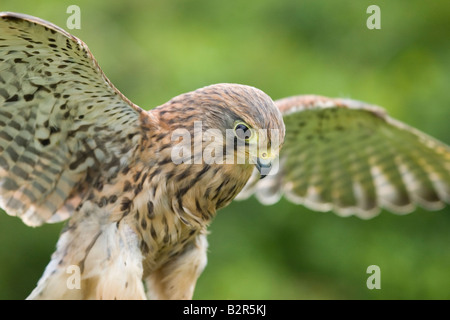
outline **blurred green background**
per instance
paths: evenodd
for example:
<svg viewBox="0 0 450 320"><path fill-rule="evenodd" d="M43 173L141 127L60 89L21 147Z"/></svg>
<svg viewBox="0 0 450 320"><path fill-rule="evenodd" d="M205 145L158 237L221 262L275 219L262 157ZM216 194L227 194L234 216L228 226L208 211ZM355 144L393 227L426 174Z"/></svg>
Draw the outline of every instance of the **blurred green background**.
<svg viewBox="0 0 450 320"><path fill-rule="evenodd" d="M1 0L0 10L27 13L52 22L66 29L67 6L75 4L81 7L81 30L67 30L86 42L109 78L132 101L144 108L152 108L181 93L217 82L233 82L257 86L275 99L291 95L310 93L353 98L384 106L391 115L450 144L450 40L450 2L392 1L255 0L149 1L132 0L70 1L65 0L39 1ZM265 207L253 199L243 202L236 202L220 212L210 228L209 263L197 286L194 299L450 299L450 208L428 213L420 209L406 216L398 216L385 212L367 222L354 217L341 218L331 213L318 213L283 201L274 206ZM0 213L0 299L23 299L31 292L43 271L55 246L62 224L48 225L34 229L25 226L19 219ZM366 8L377 3L381 9L381 30L368 30ZM381 268L381 290L368 290L366 268L374 264Z"/></svg>

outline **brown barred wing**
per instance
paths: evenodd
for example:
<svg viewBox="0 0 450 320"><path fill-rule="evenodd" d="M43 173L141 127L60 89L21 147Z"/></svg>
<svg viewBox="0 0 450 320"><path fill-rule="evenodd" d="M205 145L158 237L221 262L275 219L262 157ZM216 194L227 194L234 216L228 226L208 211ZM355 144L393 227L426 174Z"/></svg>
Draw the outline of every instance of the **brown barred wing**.
<svg viewBox="0 0 450 320"><path fill-rule="evenodd" d="M102 168L108 168L110 175L130 156L129 149L124 147L124 143L134 144L123 137L137 137L140 109L123 96L107 79L84 43L55 25L31 16L6 12L0 14L0 205L8 214L20 216L27 225L39 225L45 222L54 222L66 219L79 203L87 187L86 182L88 170L92 181Z"/></svg>
<svg viewBox="0 0 450 320"><path fill-rule="evenodd" d="M317 96L297 96L275 101L283 114L286 127L286 137L280 158L280 167L276 174L259 181L255 173L237 199L242 199L254 194L263 204L271 204L277 202L283 194L294 203L302 204L316 211L332 211L344 216L353 214L365 218L369 218L377 214L380 208L385 208L395 213L409 213L418 205L430 210L442 208L450 199L450 147L421 132L387 116L383 109L358 101L347 99L334 99Z"/></svg>

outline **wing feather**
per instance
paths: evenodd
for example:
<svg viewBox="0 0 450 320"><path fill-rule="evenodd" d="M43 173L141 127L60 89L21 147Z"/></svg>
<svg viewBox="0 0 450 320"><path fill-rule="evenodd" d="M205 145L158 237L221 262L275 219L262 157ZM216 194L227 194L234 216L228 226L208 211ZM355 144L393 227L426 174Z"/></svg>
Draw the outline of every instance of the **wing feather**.
<svg viewBox="0 0 450 320"><path fill-rule="evenodd" d="M344 216L353 214L367 219L377 214L380 208L385 208L395 213L409 213L418 205L430 210L442 208L450 199L450 148L441 142L388 116L384 110L379 107L348 99L334 99L318 96L297 96L275 101L283 114L286 127L286 138L280 157L280 167L275 174L258 181L256 172L236 199L244 199L253 194L264 204L271 204L277 202L283 194L292 202L304 205L318 211L333 211Z"/></svg>
<svg viewBox="0 0 450 320"><path fill-rule="evenodd" d="M82 41L49 22L27 15L5 12L0 14L0 205L8 214L20 216L26 224L33 225L64 220L69 217L89 187L85 182L87 178L94 180L102 173L102 166L114 167L109 173L117 171L120 163L125 163L131 154L131 147L139 138L139 115L142 110L121 94L104 75L88 48ZM126 136L131 136L134 141L129 141Z"/></svg>

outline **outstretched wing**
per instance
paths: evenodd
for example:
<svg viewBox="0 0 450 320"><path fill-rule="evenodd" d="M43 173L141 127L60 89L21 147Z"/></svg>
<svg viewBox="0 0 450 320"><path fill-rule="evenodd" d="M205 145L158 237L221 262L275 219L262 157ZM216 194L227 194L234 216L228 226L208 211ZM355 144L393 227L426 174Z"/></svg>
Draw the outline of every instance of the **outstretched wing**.
<svg viewBox="0 0 450 320"><path fill-rule="evenodd" d="M87 180L93 184L100 174L114 174L126 161L133 143L130 139L139 139L139 114L141 110L122 95L105 76L87 47L83 42L53 24L27 15L6 12L0 14L0 205L8 214L20 216L26 224L35 226L43 223L60 221L67 218L80 201L88 186Z"/></svg>
<svg viewBox="0 0 450 320"><path fill-rule="evenodd" d="M292 202L304 205L318 211L333 211L344 216L353 214L367 218L374 216L383 207L395 213L406 213L412 211L418 204L429 210L439 209L450 200L450 147L419 131L387 116L383 109L357 101L348 99L334 99L317 96L298 96L275 101L283 114L286 127L286 138L281 154L277 173L260 180L256 172L236 199L244 199L255 193L257 198L264 204L271 204L277 202L283 194Z"/></svg>

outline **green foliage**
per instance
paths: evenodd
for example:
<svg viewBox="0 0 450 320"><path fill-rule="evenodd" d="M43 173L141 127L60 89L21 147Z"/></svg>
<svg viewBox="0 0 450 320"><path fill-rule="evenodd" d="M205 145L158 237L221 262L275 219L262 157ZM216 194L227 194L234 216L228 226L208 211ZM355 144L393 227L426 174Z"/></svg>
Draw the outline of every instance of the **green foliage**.
<svg viewBox="0 0 450 320"><path fill-rule="evenodd" d="M144 108L152 108L181 93L214 83L231 82L253 85L263 90L275 99L296 94L310 93L354 98L383 106L393 116L445 142L450 143L449 117L450 45L448 39L450 2L425 3L419 0L405 2L377 1L381 9L381 30L367 30L367 8L374 1L312 1L258 0L142 1L134 0L68 1L41 1L3 0L0 9L25 13L40 17L65 28L67 17L66 8L73 3L81 7L81 30L68 30L87 43L110 80L132 101ZM264 207L253 199L221 210L210 228L209 264L198 283L195 299L449 299L450 233L450 208L431 213L420 209L408 216L396 216L386 212L368 221L351 218L341 218L331 213L315 213L303 207L283 201L275 206ZM23 299L32 290L49 260L62 225L49 225L34 229L26 227L16 218L0 214L0 299ZM368 290L366 268L373 264L381 267L381 290Z"/></svg>

